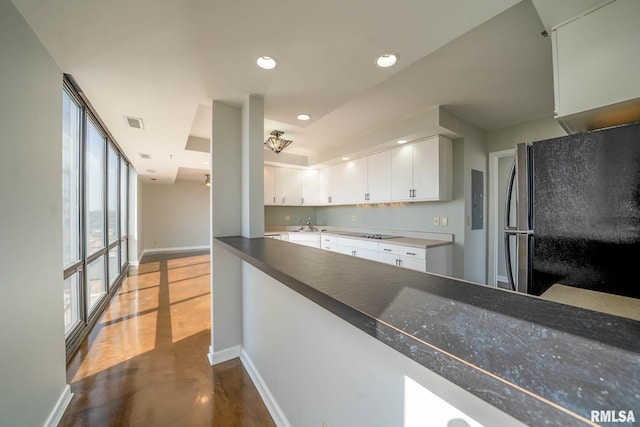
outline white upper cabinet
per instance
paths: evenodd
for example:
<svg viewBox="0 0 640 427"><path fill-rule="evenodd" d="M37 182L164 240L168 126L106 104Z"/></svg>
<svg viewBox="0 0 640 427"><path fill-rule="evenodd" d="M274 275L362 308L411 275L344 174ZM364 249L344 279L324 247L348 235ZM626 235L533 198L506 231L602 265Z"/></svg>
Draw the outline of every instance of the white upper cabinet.
<svg viewBox="0 0 640 427"><path fill-rule="evenodd" d="M391 199L395 201L439 201L451 200L452 192L452 141L442 136L436 136L420 142L405 145L392 149L391 170Z"/></svg>
<svg viewBox="0 0 640 427"><path fill-rule="evenodd" d="M391 150L391 200L396 201L411 201L413 192L413 145L405 144Z"/></svg>
<svg viewBox="0 0 640 427"><path fill-rule="evenodd" d="M276 203L283 205L302 205L302 170L298 169L280 168L276 168Z"/></svg>
<svg viewBox="0 0 640 427"><path fill-rule="evenodd" d="M367 182L367 157L362 158L350 161L346 164L349 184L349 192L348 203L353 204L365 203L367 200L368 187Z"/></svg>
<svg viewBox="0 0 640 427"><path fill-rule="evenodd" d="M276 168L272 166L264 166L264 205L276 205Z"/></svg>
<svg viewBox="0 0 640 427"><path fill-rule="evenodd" d="M302 205L307 205L312 206L321 204L320 193L320 175L319 170L314 169L302 170Z"/></svg>
<svg viewBox="0 0 640 427"><path fill-rule="evenodd" d="M331 205L343 205L353 203L351 201L349 185L349 172L348 163L343 163L329 167L329 183L330 192L329 196Z"/></svg>
<svg viewBox="0 0 640 427"><path fill-rule="evenodd" d="M367 192L367 202L385 202L391 200L391 160L392 154L390 149L367 157L367 181L368 185Z"/></svg>
<svg viewBox="0 0 640 427"><path fill-rule="evenodd" d="M265 205L302 205L302 170L297 169L283 168L271 166L264 166L264 201Z"/></svg>
<svg viewBox="0 0 640 427"><path fill-rule="evenodd" d="M637 81L640 73L640 0L615 0L552 30L555 113L574 133L605 126L610 126L638 120L640 108L640 86Z"/></svg>
<svg viewBox="0 0 640 427"><path fill-rule="evenodd" d="M450 200L452 188L452 141L444 137L436 136L420 142L400 146L378 153L318 170L307 170L269 166L264 166L264 205L314 206L327 205L349 205L367 203L381 203L395 201L423 201Z"/></svg>
<svg viewBox="0 0 640 427"><path fill-rule="evenodd" d="M452 141L443 137L435 137L419 143L413 144L413 162L414 192L413 197L418 200L451 200L452 192Z"/></svg>

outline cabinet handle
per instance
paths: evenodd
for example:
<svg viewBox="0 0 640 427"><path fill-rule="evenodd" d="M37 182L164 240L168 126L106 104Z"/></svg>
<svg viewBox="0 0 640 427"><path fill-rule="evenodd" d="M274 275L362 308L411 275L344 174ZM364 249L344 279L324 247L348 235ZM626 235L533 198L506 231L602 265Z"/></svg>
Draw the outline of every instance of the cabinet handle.
<svg viewBox="0 0 640 427"><path fill-rule="evenodd" d="M304 198L301 198L301 204L304 204Z"/></svg>
<svg viewBox="0 0 640 427"><path fill-rule="evenodd" d="M401 260L397 259L395 261L395 265L398 266L399 266L399 261Z"/></svg>
<svg viewBox="0 0 640 427"><path fill-rule="evenodd" d="M411 255L415 256L416 254L417 253L407 252L406 253L407 255Z"/></svg>
<svg viewBox="0 0 640 427"><path fill-rule="evenodd" d="M402 266L402 261L400 258L398 261L398 266L402 267L400 266Z"/></svg>
<svg viewBox="0 0 640 427"><path fill-rule="evenodd" d="M352 256L356 256L356 251L352 251Z"/></svg>
<svg viewBox="0 0 640 427"><path fill-rule="evenodd" d="M282 202L284 205L285 201L285 197L282 198Z"/></svg>
<svg viewBox="0 0 640 427"><path fill-rule="evenodd" d="M331 203L332 202L332 198L330 195L328 198L328 203Z"/></svg>
<svg viewBox="0 0 640 427"><path fill-rule="evenodd" d="M413 197L413 191L414 190L410 189L410 195L409 196L410 198Z"/></svg>
<svg viewBox="0 0 640 427"><path fill-rule="evenodd" d="M385 251L391 252L392 250L391 249L383 248L384 252Z"/></svg>
<svg viewBox="0 0 640 427"><path fill-rule="evenodd" d="M274 195L273 200L274 205L276 202L276 198Z"/></svg>

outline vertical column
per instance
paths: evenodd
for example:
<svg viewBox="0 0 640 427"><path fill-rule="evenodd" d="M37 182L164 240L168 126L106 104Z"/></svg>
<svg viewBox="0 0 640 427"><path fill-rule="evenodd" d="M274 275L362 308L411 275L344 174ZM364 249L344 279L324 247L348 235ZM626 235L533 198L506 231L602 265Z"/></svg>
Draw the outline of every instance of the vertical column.
<svg viewBox="0 0 640 427"><path fill-rule="evenodd" d="M264 177L263 173L264 157L263 141L264 135L264 101L262 97L254 95L249 95L242 107L242 235L249 238L262 237L264 233Z"/></svg>
<svg viewBox="0 0 640 427"><path fill-rule="evenodd" d="M242 116L240 108L214 101L212 107L211 162L210 210L211 214L211 238L241 234L242 192L241 148L242 144ZM242 289L241 260L212 242L211 249L211 345L208 355L211 365L239 356L242 334Z"/></svg>

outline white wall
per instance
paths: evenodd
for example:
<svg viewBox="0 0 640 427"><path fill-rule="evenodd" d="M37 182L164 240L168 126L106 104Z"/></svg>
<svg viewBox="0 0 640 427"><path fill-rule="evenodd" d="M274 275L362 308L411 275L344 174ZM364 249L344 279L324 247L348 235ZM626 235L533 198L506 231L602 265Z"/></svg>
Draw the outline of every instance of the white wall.
<svg viewBox="0 0 640 427"><path fill-rule="evenodd" d="M509 149L513 149L518 143L525 142L532 142L566 135L566 132L554 118L549 117L501 129L488 132L488 139L487 148L489 153Z"/></svg>
<svg viewBox="0 0 640 427"><path fill-rule="evenodd" d="M65 375L65 349L63 309L62 220L62 72L9 0L0 0L0 139L2 148L0 166L0 346L0 424L15 427L44 426L60 398L69 397Z"/></svg>
<svg viewBox="0 0 640 427"><path fill-rule="evenodd" d="M209 247L209 214L210 210L209 195L209 188L204 183L204 174L202 182L182 181L177 181L172 185L150 184L146 183L141 185L143 189L141 196L142 202L142 223L145 227L142 231L145 252L164 250L173 250L203 248Z"/></svg>
<svg viewBox="0 0 640 427"><path fill-rule="evenodd" d="M242 231L242 213L241 182L242 178L241 121L241 109L218 101L213 101L212 106L211 169L211 237L240 235ZM210 363L215 364L238 356L241 339L242 306L241 301L241 266L239 258L232 255L218 245L211 244L211 334L211 345L208 356ZM263 170L261 165L259 172L261 176Z"/></svg>
<svg viewBox="0 0 640 427"><path fill-rule="evenodd" d="M243 362L254 379L276 419L277 425L301 427L321 427L325 422L327 426L377 427L402 426L406 427L499 426L524 426L520 422L385 345L248 264L243 262ZM264 392L268 389L271 398Z"/></svg>

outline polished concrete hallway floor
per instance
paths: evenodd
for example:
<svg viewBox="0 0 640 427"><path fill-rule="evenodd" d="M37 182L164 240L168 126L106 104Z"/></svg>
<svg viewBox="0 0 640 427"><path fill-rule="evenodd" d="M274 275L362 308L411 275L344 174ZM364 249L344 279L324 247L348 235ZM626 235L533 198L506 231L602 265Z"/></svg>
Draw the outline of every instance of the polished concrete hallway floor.
<svg viewBox="0 0 640 427"><path fill-rule="evenodd" d="M100 320L96 324L68 365L66 374L74 396L59 426L68 426L274 426L273 422L246 372L237 359L213 367L209 365L206 355L210 341L209 255L201 255L176 257L157 256L142 263L138 269L132 269Z"/></svg>

